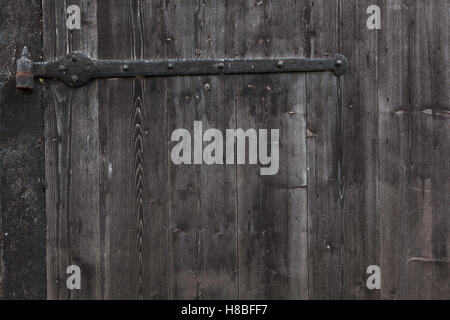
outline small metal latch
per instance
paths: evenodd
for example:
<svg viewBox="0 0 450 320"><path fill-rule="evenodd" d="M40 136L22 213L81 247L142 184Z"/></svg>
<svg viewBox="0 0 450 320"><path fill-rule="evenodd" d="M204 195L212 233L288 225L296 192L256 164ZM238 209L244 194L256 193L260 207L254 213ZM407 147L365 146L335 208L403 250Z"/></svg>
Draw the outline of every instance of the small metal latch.
<svg viewBox="0 0 450 320"><path fill-rule="evenodd" d="M316 58L310 59L306 58L272 59L254 59L180 60L94 60L80 53L70 53L60 60L52 62L34 62L30 60L28 50L24 48L21 59L17 60L17 88L26 89L34 89L34 77L51 78L57 79L70 86L76 87L84 85L93 79L101 78L167 76L194 75L248 74L307 72L332 71L337 76L342 76L349 68L349 62L344 55L338 54L333 57L320 59Z"/></svg>

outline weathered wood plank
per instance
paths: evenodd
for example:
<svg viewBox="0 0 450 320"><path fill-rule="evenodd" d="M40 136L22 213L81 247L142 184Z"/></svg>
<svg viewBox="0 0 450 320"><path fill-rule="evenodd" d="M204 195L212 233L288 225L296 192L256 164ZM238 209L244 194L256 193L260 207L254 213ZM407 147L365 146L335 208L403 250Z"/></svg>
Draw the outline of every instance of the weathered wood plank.
<svg viewBox="0 0 450 320"><path fill-rule="evenodd" d="M174 299L230 299L237 298L237 269L236 250L235 167L218 165L184 165L178 166L171 163L169 167L170 239L170 297ZM229 49L226 45L227 23L225 18L226 3L222 1L203 1L190 1L167 3L165 8L167 35L166 58L213 58L226 57ZM228 81L234 77L178 77L167 81L167 105L169 134L181 127L193 132L194 121L201 121L204 131L214 128L224 132L228 128L234 128L234 84ZM169 152L175 144L171 142Z"/></svg>
<svg viewBox="0 0 450 320"><path fill-rule="evenodd" d="M99 174L98 101L97 96L98 90L95 82L85 87L74 90L70 89L59 83L48 81L47 86L47 104L45 112L46 154L47 199L48 239L47 243L48 271L48 299L94 299L99 297L100 287L100 243L99 188L98 184ZM61 57L68 51L80 51L93 58L97 58L97 21L96 1L81 0L73 2L85 12L81 30L68 31L66 27L66 7L64 2L47 0L43 2L44 18L44 59L53 60ZM80 266L85 280L81 291L69 292L66 287L66 268L72 264Z"/></svg>
<svg viewBox="0 0 450 320"><path fill-rule="evenodd" d="M410 56L411 52L410 43L411 39L412 13L416 9L413 0L406 4L402 1L382 2L382 10L384 14L384 25L380 35L379 52L379 127L379 147L380 153L379 189L381 217L381 269L383 273L382 282L382 299L403 299L408 297L407 270L407 249L408 233L407 228L408 210L408 178L411 165L409 157L411 145L410 135L411 97L409 82L412 75Z"/></svg>
<svg viewBox="0 0 450 320"><path fill-rule="evenodd" d="M105 245L109 250L109 259L105 261L105 293L109 298L142 299L167 299L169 295L168 269L169 265L168 248L168 213L167 124L165 104L166 95L165 91L166 83L164 79L150 79L120 80L116 79L101 81L100 101L107 117L102 119L105 123L102 139L105 143L104 158L105 185L109 188L102 213L105 217ZM160 2L146 2L142 1L130 2L122 1L117 3L102 2L99 18L99 36L102 40L99 53L103 59L137 59L152 58L159 59L164 57L164 32L162 6Z"/></svg>
<svg viewBox="0 0 450 320"><path fill-rule="evenodd" d="M343 239L343 203L345 187L343 176L342 102L337 90L341 90L341 82L332 75L326 74L307 75L307 128L308 132L307 147L308 191L308 231L309 299L337 299L342 298L342 284L344 244ZM306 54L312 57L319 57L337 52L339 48L338 20L339 14L339 1L331 1L317 0L311 2L306 12L308 32L307 43L309 50Z"/></svg>
<svg viewBox="0 0 450 320"><path fill-rule="evenodd" d="M408 246L407 257L407 282L409 299L448 299L450 295L450 216L450 168L449 164L450 150L450 114L449 21L450 5L448 1L417 1L411 4L411 25L410 52L409 97L411 102L408 115L410 142L408 156L408 187L406 191L407 203L407 242Z"/></svg>
<svg viewBox="0 0 450 320"><path fill-rule="evenodd" d="M394 1L383 4L386 15L386 26L383 33L379 52L380 72L379 98L380 104L380 172L380 208L382 212L382 243L383 299L447 299L449 294L449 261L448 257L449 199L449 141L448 137L449 127L448 117L449 109L449 70L448 66L449 42L449 6L447 1Z"/></svg>
<svg viewBox="0 0 450 320"><path fill-rule="evenodd" d="M237 128L248 129L268 129L270 138L270 129L280 129L279 156L279 172L273 176L261 177L259 166L242 165L238 166L237 179L238 197L237 202L238 216L239 284L239 298L244 299L304 299L308 297L307 283L308 279L307 256L307 215L306 210L307 192L306 169L306 77L303 73L294 75L258 76L237 76ZM253 58L272 57L292 57L305 56L302 46L304 34L300 24L305 9L306 1L261 1L257 2L249 1L236 4L238 18L235 23L237 32L236 53L243 57Z"/></svg>
<svg viewBox="0 0 450 320"><path fill-rule="evenodd" d="M137 193L135 158L135 116L145 103L142 97L142 80L109 80L100 82L99 99L102 112L101 120L102 162L102 188L106 194L101 204L104 226L104 246L107 252L104 262L105 270L104 279L105 283L104 290L105 298L118 299L135 299L142 298L143 291L138 282L142 280L142 273L139 275L139 265L142 260L142 247L138 247L138 241L142 236L142 229L138 229L138 225L142 222L142 211L138 212L136 204L139 200L143 201L148 195L148 188L136 198ZM124 1L113 3L103 1L99 4L98 27L99 39L103 39L99 44L99 57L103 59L112 58L136 58L135 47L141 44L139 37L135 43L134 33L137 27L130 19L132 14L130 4Z"/></svg>
<svg viewBox="0 0 450 320"><path fill-rule="evenodd" d="M344 249L342 253L343 264L342 287L344 299L378 299L380 295L380 290L369 290L366 285L367 277L366 270L370 265L380 265L379 254L379 217L377 181L378 177L378 93L377 89L378 81L378 30L369 30L366 26L367 16L367 8L375 3L370 0L364 1L340 1L339 17L340 21L339 35L341 42L339 50L351 61L351 68L342 80L343 90L343 96L341 112L341 123L336 124L340 131L342 154L342 190L343 194L342 205L342 229L343 233L342 244Z"/></svg>

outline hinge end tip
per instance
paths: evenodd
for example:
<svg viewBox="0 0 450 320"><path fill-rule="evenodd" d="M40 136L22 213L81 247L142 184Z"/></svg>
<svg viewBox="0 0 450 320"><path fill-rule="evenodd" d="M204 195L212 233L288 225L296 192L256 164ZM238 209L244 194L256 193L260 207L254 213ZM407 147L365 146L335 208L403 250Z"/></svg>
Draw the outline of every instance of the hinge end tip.
<svg viewBox="0 0 450 320"><path fill-rule="evenodd" d="M335 65L334 72L336 76L340 77L344 75L349 69L350 64L349 63L348 59L343 55L341 54L337 54L335 57Z"/></svg>

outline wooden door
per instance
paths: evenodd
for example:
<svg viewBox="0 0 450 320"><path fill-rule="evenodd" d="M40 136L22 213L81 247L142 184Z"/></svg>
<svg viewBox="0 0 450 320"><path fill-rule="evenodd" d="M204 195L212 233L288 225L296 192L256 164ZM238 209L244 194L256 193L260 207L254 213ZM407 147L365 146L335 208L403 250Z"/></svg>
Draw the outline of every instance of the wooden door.
<svg viewBox="0 0 450 320"><path fill-rule="evenodd" d="M189 76L97 80L75 90L53 80L45 80L45 119L47 199L47 246L48 298L54 299L365 299L421 297L444 297L450 294L448 249L450 173L449 169L448 14L448 1L398 1L377 1L384 14L382 30L370 30L365 26L371 1L313 0L256 0L240 1L202 0L70 1L43 0L44 26L44 59L52 61L77 50L95 59L179 59L322 57L343 53L350 59L351 72L339 79L331 73L259 75ZM171 159L173 131L183 128L193 133L195 122L201 122L203 130L254 129L279 129L279 173L264 177L256 165L175 165ZM369 290L366 285L368 266L379 265L382 271L382 290ZM81 267L82 290L67 290L67 267L72 264ZM76 4L81 10L80 29L67 29L67 6ZM430 286L424 294L421 285Z"/></svg>

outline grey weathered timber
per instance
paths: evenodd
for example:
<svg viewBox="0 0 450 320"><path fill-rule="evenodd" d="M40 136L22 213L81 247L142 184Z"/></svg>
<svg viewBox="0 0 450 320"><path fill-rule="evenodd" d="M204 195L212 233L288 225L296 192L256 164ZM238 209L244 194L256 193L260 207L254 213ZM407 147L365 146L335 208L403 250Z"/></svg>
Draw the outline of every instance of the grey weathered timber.
<svg viewBox="0 0 450 320"><path fill-rule="evenodd" d="M307 147L306 151L308 175L308 241L309 299L340 299L342 295L343 254L345 249L343 240L343 203L345 188L342 172L343 151L342 130L342 83L327 74L313 75L307 75ZM308 56L322 56L326 54L330 54L339 49L339 34L334 30L339 30L340 1L336 0L313 1L307 10L305 24L308 34L306 46Z"/></svg>
<svg viewBox="0 0 450 320"><path fill-rule="evenodd" d="M382 30L370 30L366 27L368 0L204 1L199 0L111 1L77 0L83 11L82 30L68 31L65 25L65 1L44 0L44 61L54 62L76 51L98 61L157 61L165 71L169 63L188 59L208 64L212 61L270 61L272 68L278 59L332 59L339 52L347 57L352 68L340 79L332 73L220 74L179 74L174 70L149 77L109 78L94 80L77 89L47 78L36 83L34 95L44 86L47 196L47 265L48 299L446 299L450 297L449 227L450 176L449 115L449 3L445 0L378 0L382 13ZM277 176L260 176L258 165L174 165L171 160L172 131L184 127L192 132L194 121L201 121L204 129L280 129L280 170ZM82 267L82 291L66 290L66 269L71 263ZM381 266L382 290L368 290L366 269L371 265Z"/></svg>
<svg viewBox="0 0 450 320"><path fill-rule="evenodd" d="M367 290L366 283L368 276L366 272L368 265L380 265L380 215L378 199L378 187L377 183L379 166L378 139L378 79L379 75L378 66L378 30L370 30L365 26L367 19L367 8L375 2L369 0L362 1L340 1L340 22L342 26L339 32L339 49L347 54L354 65L342 82L342 102L339 127L341 132L339 144L341 149L342 205L343 210L342 221L342 278L342 299L378 299L380 295L380 290Z"/></svg>
<svg viewBox="0 0 450 320"><path fill-rule="evenodd" d="M237 173L237 186L239 281L239 299L304 299L308 298L307 241L307 225L306 136L306 74L290 74L286 75L253 76L237 76L236 111L237 128L280 129L280 170L278 175L270 177L260 177L258 173L259 168L254 166L239 166ZM302 41L304 34L300 23L306 1L289 1L285 3L274 1L265 1L258 4L243 1L237 5L235 22L237 31L236 54L248 58L256 58L281 55L288 56L304 56Z"/></svg>
<svg viewBox="0 0 450 320"><path fill-rule="evenodd" d="M98 83L94 82L88 86L76 89L69 89L63 84L49 81L46 86L45 125L46 149L47 205L47 294L49 299L93 299L101 297L101 264L103 257L101 253L101 239L99 201L100 193L99 184L100 158L99 150L98 91ZM48 61L57 60L70 51L81 51L90 57L97 58L97 17L96 2L87 0L74 1L85 13L81 32L66 30L66 4L61 1L45 1L43 2L44 22L44 59ZM71 265L79 265L84 271L83 291L68 291L66 285L66 268Z"/></svg>
<svg viewBox="0 0 450 320"><path fill-rule="evenodd" d="M169 168L170 238L170 298L175 299L195 298L200 299L237 299L238 273L236 243L236 168L232 166L175 166L171 163ZM165 3L167 36L172 40L167 43L166 53L168 59L185 57L189 59L219 57L232 54L229 50L227 23L227 18L230 2L216 1L205 2L191 0L180 3ZM204 128L216 128L222 130L235 127L234 85L233 78L227 80L217 77L202 77L194 78L180 77L168 80L167 103L169 134L176 128L192 128L194 120L202 121Z"/></svg>
<svg viewBox="0 0 450 320"><path fill-rule="evenodd" d="M378 94L379 112L379 196L381 244L381 259L380 266L385 271L382 280L382 299L397 299L408 298L407 269L407 243L408 239L407 220L409 207L406 197L408 186L408 169L411 165L409 160L411 144L410 139L411 132L410 121L411 114L410 99L411 92L408 83L413 75L410 63L410 43L412 35L412 19L411 12L415 12L415 1L409 2L410 6L404 5L402 1L383 2L383 10L387 11L385 17L385 27L379 36L379 68ZM389 32L390 28L397 32Z"/></svg>
<svg viewBox="0 0 450 320"><path fill-rule="evenodd" d="M20 58L22 48L27 45L33 56L40 58L42 50L41 0L1 0L0 5L0 299L10 300L17 299L44 299L46 294L45 269L45 191L42 98L42 87L37 87L33 95L16 90L14 74L16 66L15 60Z"/></svg>
<svg viewBox="0 0 450 320"><path fill-rule="evenodd" d="M104 165L102 171L103 180L102 186L106 189L102 212L105 217L105 250L108 257L105 261L105 280L104 293L106 299L169 299L169 246L168 159L168 137L166 101L167 97L165 79L154 79L104 80L100 82L100 105L105 115L101 138L103 147L102 154ZM146 57L164 58L164 48L162 39L164 30L163 17L159 2L106 2L99 2L99 11L105 14L98 15L99 37L106 39L99 44L99 59L142 59Z"/></svg>
<svg viewBox="0 0 450 320"><path fill-rule="evenodd" d="M114 251L109 278L112 298L143 298L147 299L236 297L237 288L232 279L236 277L235 248L228 243L234 242L234 191L230 181L234 181L234 168L206 168L173 166L168 160L171 132L180 127L192 127L194 120L203 120L204 126L219 128L228 126L222 121L234 113L227 108L222 108L234 90L230 90L228 85L220 82L218 77L200 78L177 77L172 79L112 80L120 95L104 102L114 113L109 117L113 122L106 127L107 132L116 132L117 138L105 136L109 149L107 157L112 160L111 197L115 203L110 225L116 232L109 233ZM191 30L193 36L204 40L196 46L208 44L206 37L193 18L191 9L208 10L190 2L180 7L166 6L164 2L139 3L131 7L125 2L121 8L122 15L113 14L117 8L117 4L102 4L102 11L112 13L99 17L99 23L102 28L102 38L107 39L100 47L101 58L117 59L178 58L195 54L193 38L179 39L176 44L172 43L171 37ZM122 29L132 11L143 20L133 20L129 29ZM127 181L129 187L118 191L115 181ZM203 56L214 55L215 47L205 46ZM104 81L104 96L108 97L112 81ZM126 153L116 157L129 141L133 141ZM130 112L123 116L123 106L131 103ZM223 208L218 208L216 199L221 193ZM144 19L145 13L153 13L157 19ZM116 279L123 274L123 270L128 270L127 275L117 283ZM205 26L211 33L215 33L215 25ZM126 159L135 159L131 167ZM120 33L119 42L113 39ZM128 214L131 205L132 220ZM228 192L217 192L224 189Z"/></svg>
<svg viewBox="0 0 450 320"><path fill-rule="evenodd" d="M450 108L449 85L449 1L393 1L384 3L386 26L380 37L379 55L380 161L381 262L384 272L382 298L387 299L448 299L450 279L449 246L449 176L449 142L448 135L450 131L449 112Z"/></svg>
<svg viewBox="0 0 450 320"><path fill-rule="evenodd" d="M450 131L450 34L450 1L440 0L438 1L416 1L414 14L411 21L412 30L410 60L412 65L409 85L411 104L410 119L410 147L409 154L411 167L409 168L407 197L409 206L407 223L408 241L407 269L408 273L408 299L448 299L450 295ZM423 45L428 42L428 46Z"/></svg>

